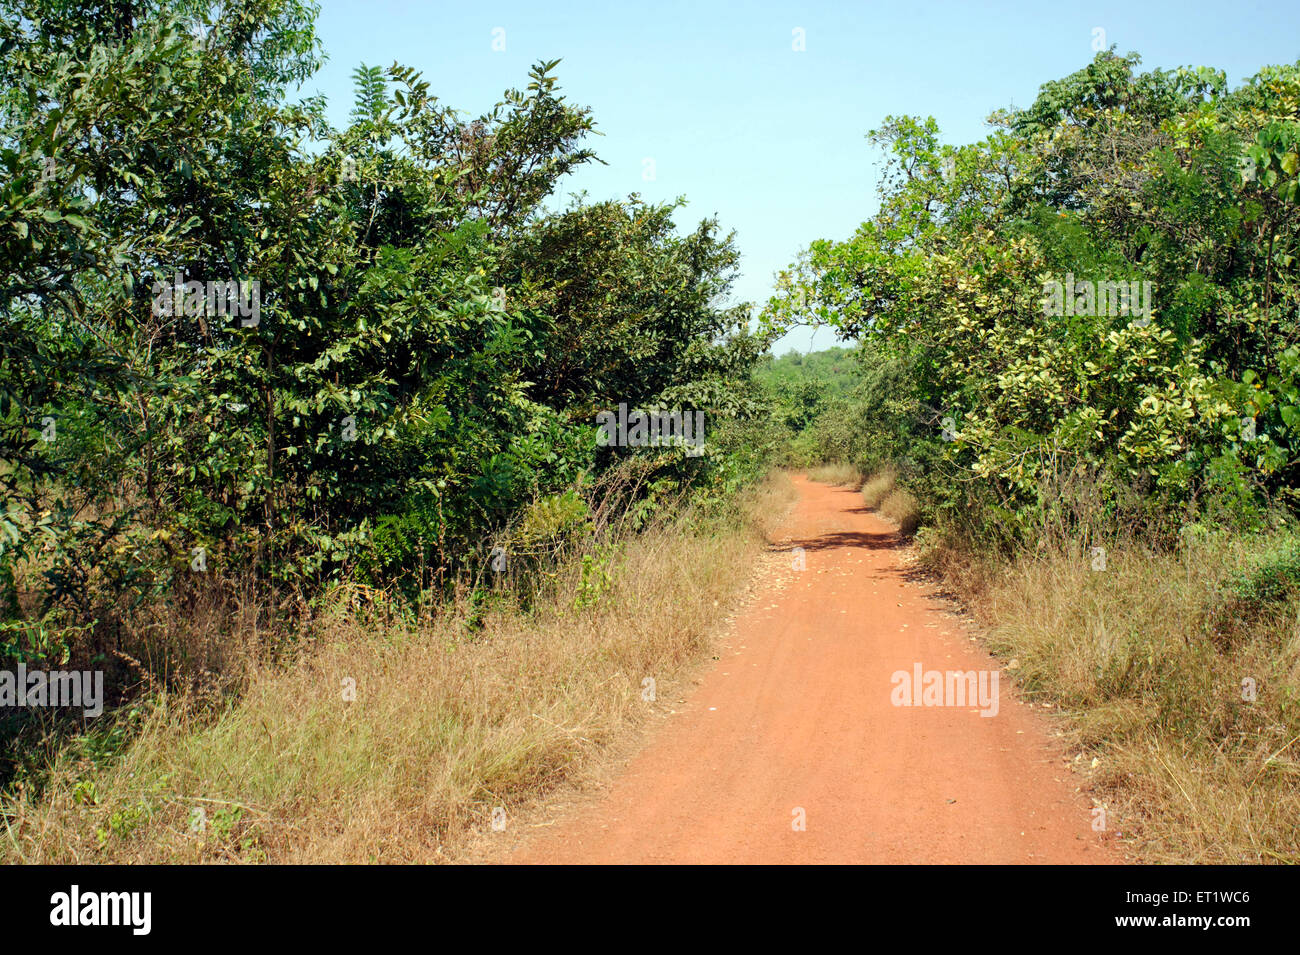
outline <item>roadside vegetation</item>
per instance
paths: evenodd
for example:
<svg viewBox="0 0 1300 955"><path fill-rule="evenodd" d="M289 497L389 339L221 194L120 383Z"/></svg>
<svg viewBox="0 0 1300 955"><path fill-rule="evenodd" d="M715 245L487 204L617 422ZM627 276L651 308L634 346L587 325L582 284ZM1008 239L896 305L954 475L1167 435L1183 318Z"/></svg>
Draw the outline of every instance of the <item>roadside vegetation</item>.
<svg viewBox="0 0 1300 955"><path fill-rule="evenodd" d="M0 668L104 673L105 712L7 706L0 718L0 858L19 861L430 860L477 822L569 777L639 717L643 678L666 679L704 651L709 623L746 575L754 539L740 500L766 472L751 373L769 339L749 329L749 307L730 298L739 253L713 218L679 230L672 205L637 198L547 204L570 172L592 161L596 118L561 92L558 61L539 63L482 116L459 113L411 68L358 66L349 122L335 129L321 98L293 98L322 62L313 4L302 0L160 0L120 5L61 0L0 0L0 664ZM703 433L649 437L632 426L603 442L597 416L622 410L703 421Z"/></svg>
<svg viewBox="0 0 1300 955"><path fill-rule="evenodd" d="M626 741L710 649L724 609L737 599L765 549L765 534L788 509L794 488L778 477L746 490L727 511L664 510L637 534L616 528L600 545L557 564L526 609L507 594L485 610L467 593L426 619L405 616L378 592L348 585L331 592L307 644L291 662L267 662L246 646L240 694L214 711L193 694L157 693L133 709L130 742L114 759L94 761L77 748L64 748L37 799L11 802L3 859L31 863L420 863L455 861L496 825L513 829L516 818L551 791L599 777L612 749Z"/></svg>
<svg viewBox="0 0 1300 955"><path fill-rule="evenodd" d="M773 418L787 430L781 453L792 465L854 467L864 476L863 501L916 530L917 550L979 617L991 647L1031 700L1067 710L1081 760L1095 766L1108 830L1122 833L1143 859L1190 862L1300 862L1300 600L1295 509L1300 488L1300 204L1300 65L1269 66L1234 89L1212 67L1139 72L1137 56L1105 51L1083 70L1045 85L1031 107L994 113L988 138L963 147L944 144L934 119L889 116L869 138L886 153L880 212L847 238L815 241L782 278L764 316L771 327L828 324L852 347L859 369L845 384L842 353L771 361ZM823 388L799 371L832 365Z"/></svg>

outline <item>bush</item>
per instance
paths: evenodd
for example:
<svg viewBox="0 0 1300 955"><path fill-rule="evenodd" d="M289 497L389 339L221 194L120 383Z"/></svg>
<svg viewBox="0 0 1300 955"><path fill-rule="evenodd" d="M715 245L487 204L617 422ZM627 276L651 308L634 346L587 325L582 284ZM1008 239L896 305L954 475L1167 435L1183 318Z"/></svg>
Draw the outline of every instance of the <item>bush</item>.
<svg viewBox="0 0 1300 955"><path fill-rule="evenodd" d="M1206 614L1207 627L1221 644L1235 644L1245 633L1258 630L1266 620L1290 612L1290 605L1300 593L1300 540L1285 539L1275 543L1252 558L1248 565L1232 574L1216 591L1217 598Z"/></svg>

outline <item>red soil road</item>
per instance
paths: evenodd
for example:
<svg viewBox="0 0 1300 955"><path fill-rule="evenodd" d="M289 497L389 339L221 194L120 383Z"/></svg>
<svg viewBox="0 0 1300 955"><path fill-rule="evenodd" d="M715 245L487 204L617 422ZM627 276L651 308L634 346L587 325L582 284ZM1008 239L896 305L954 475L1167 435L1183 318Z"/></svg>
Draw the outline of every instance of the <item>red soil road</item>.
<svg viewBox="0 0 1300 955"><path fill-rule="evenodd" d="M533 863L1101 863L1122 861L1116 849L1091 830L1090 802L1076 791L1086 778L1073 774L1050 737L1047 716L1020 704L1005 673L1000 676L998 715L984 718L975 707L894 706L891 675L920 663L927 670L995 670L998 664L974 644L962 624L922 583L909 581L897 534L850 490L797 479L799 499L776 547L786 555L803 546L807 568L795 571L793 557L782 556L780 580L765 579L750 606L741 610L699 686L604 793L572 811L517 849L511 861ZM807 828L795 830L795 809L803 809Z"/></svg>

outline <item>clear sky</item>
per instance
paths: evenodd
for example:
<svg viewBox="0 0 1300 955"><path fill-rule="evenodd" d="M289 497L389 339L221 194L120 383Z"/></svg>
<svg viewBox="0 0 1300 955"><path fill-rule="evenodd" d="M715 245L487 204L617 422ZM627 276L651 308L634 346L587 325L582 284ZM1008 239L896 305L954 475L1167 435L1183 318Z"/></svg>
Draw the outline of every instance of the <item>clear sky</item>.
<svg viewBox="0 0 1300 955"><path fill-rule="evenodd" d="M680 225L717 213L724 228L736 230L743 259L735 298L762 304L770 293L773 275L814 238L843 238L875 210L879 156L863 136L888 114L934 115L947 142L964 143L983 138L985 117L997 107L1029 105L1041 83L1067 75L1092 60L1096 29L1104 30L1104 44L1141 54L1144 69L1202 65L1224 69L1234 85L1266 65L1300 60L1299 0L1131 2L835 2L829 3L695 2L430 2L426 0L322 0L318 29L330 60L304 89L327 94L334 124L344 125L352 104L351 70L361 62L386 67L396 60L420 70L443 102L474 115L490 107L507 87L525 87L532 62L563 58L556 75L569 99L592 108L600 135L591 143L607 166L591 164L561 186L565 194L585 189L594 200L639 193L650 201L687 197ZM793 330L775 350L822 348L835 344L831 331Z"/></svg>

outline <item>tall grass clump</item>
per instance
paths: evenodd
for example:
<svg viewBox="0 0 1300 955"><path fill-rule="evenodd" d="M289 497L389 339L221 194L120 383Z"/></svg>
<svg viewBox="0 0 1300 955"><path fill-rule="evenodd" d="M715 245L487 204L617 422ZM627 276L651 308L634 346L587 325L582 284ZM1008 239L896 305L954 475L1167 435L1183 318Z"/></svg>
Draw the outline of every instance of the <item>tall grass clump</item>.
<svg viewBox="0 0 1300 955"><path fill-rule="evenodd" d="M890 464L873 473L865 482L861 492L865 505L870 508L879 508L886 498L893 492L898 475L897 469Z"/></svg>
<svg viewBox="0 0 1300 955"><path fill-rule="evenodd" d="M862 483L862 474L855 466L841 462L833 462L819 465L809 469L808 474L810 480L820 483L857 488Z"/></svg>

